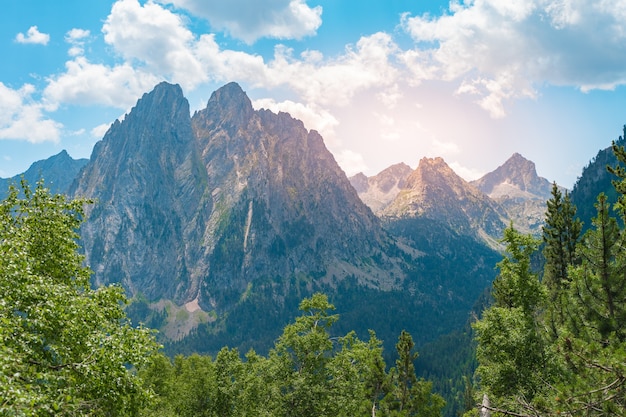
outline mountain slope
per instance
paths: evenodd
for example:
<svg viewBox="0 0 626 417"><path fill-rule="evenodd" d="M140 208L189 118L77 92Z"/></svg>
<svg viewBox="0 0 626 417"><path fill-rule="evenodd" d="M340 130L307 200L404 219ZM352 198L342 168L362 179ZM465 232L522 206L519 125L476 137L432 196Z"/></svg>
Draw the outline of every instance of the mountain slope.
<svg viewBox="0 0 626 417"><path fill-rule="evenodd" d="M211 198L205 191L206 173L202 168L197 144L193 139L187 100L183 96L180 87L161 83L150 93L143 96L122 122L116 121L101 141L96 144L91 159L72 186L71 194L95 199L96 203L88 209L86 222L80 230L87 262L95 272L94 281L96 285L120 282L134 296L142 294L150 299L166 298L185 303L196 296L199 278L205 271L198 263L202 253L201 215L211 209Z"/></svg>
<svg viewBox="0 0 626 417"><path fill-rule="evenodd" d="M617 193L612 185L612 181L618 178L608 172L607 166L616 166L617 160L614 154L611 145L607 148L600 150L597 154L584 168L581 175L576 182L572 190L570 195L572 203L577 206L577 215L583 222L584 229L590 228L592 218L596 217L597 213L595 206L597 200L597 196L601 193L606 193L610 205L614 204L617 200ZM620 136L615 142L618 146L626 146L626 125L624 128L624 136Z"/></svg>

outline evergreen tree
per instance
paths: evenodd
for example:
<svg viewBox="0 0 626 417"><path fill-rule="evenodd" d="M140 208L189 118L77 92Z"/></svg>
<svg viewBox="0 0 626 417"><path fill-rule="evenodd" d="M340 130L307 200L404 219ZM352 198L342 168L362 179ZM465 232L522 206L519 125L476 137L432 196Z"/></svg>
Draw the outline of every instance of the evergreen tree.
<svg viewBox="0 0 626 417"><path fill-rule="evenodd" d="M579 262L576 252L576 246L580 238L582 227L581 221L576 216L576 208L572 203L566 190L564 197L555 182L551 190L552 198L547 201L547 208L543 230L544 253L545 263L543 274L543 281L548 293L548 307L546 321L550 328L552 339L558 337L558 327L565 319L566 300L564 295L570 281L568 269Z"/></svg>
<svg viewBox="0 0 626 417"><path fill-rule="evenodd" d="M594 329L603 341L613 336L623 343L626 339L626 330L623 325L626 321L626 253L624 247L624 233L619 229L616 219L610 216L605 194L601 194L596 205L597 209L597 217L592 220L593 228L586 233L579 250L582 263L580 267L575 268L571 294L572 300L578 308L575 313L571 315L571 326L576 336L590 328Z"/></svg>
<svg viewBox="0 0 626 417"><path fill-rule="evenodd" d="M425 417L435 417L440 415L446 401L438 395L432 393L432 383L416 378L414 366L414 362L419 354L413 351L414 343L410 334L403 330L396 345L398 356L396 367L391 369L390 374L391 386L389 392L383 401L381 409L383 416L398 417L412 416Z"/></svg>

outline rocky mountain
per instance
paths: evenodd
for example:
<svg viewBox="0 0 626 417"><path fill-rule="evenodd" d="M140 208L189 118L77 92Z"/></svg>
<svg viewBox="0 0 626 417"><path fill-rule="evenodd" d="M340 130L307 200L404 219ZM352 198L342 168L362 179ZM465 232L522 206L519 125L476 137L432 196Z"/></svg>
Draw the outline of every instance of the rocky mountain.
<svg viewBox="0 0 626 417"><path fill-rule="evenodd" d="M406 180L413 170L407 165L403 163L399 163L389 167L372 177L367 177L362 172L350 177L350 182L357 192L362 201L371 208L374 213L378 213L390 204L405 185Z"/></svg>
<svg viewBox="0 0 626 417"><path fill-rule="evenodd" d="M497 246L495 242L500 238L503 227L513 220L514 226L525 233L540 234L545 212L545 203L550 197L552 185L544 178L538 176L534 163L515 152L503 165L479 179L468 183L456 175L441 158L430 159L424 158L416 170L412 172L406 164L397 164L372 177L367 177L361 173L349 179L363 201L378 215L384 218L421 217L442 221L461 233L467 233L487 242L490 246Z"/></svg>
<svg viewBox="0 0 626 417"><path fill-rule="evenodd" d="M0 179L0 199L6 198L6 193L10 184L18 185L22 177L33 187L41 178L45 181L45 185L49 188L52 193L66 193L69 187L81 168L87 164L88 159L74 159L64 150L48 159L35 162L22 174L6 179Z"/></svg>
<svg viewBox="0 0 626 417"><path fill-rule="evenodd" d="M91 198L97 202L88 209L81 235L87 261L94 271L94 284L121 283L133 299L131 314L160 329L170 342L178 340L171 350L211 351L224 345L261 348L265 340L271 342L294 314L302 297L322 290L345 309L346 325L366 333L368 328L384 327L381 332L391 344L404 327L429 339L464 322L475 297L493 278L492 266L458 278L473 285L472 291L456 290L444 268L425 267L441 261L393 239L357 194L316 131L311 131L287 114L253 109L247 95L233 82L213 93L206 108L190 117L188 104L180 88L163 82L142 97L123 121L116 121L95 148L90 160L71 187L71 195ZM379 319L394 313L393 305L401 305L405 313L391 321ZM417 320L435 313L444 321Z"/></svg>
<svg viewBox="0 0 626 417"><path fill-rule="evenodd" d="M425 218L437 221L446 225L460 234L474 236L496 247L497 236L501 236L502 232L507 225L506 221L507 213L496 203L482 192L457 175L445 162L442 158L423 158L416 169L407 177L405 186L388 206L380 212L381 216L389 220L407 218Z"/></svg>
<svg viewBox="0 0 626 417"><path fill-rule="evenodd" d="M465 324L474 302L495 276L493 266L501 255L477 241L461 235L449 227L427 219L389 224L382 221L365 205L318 135L287 114L253 109L249 99L237 84L231 83L214 92L204 109L190 116L188 103L179 86L162 83L143 96L123 120L114 122L102 140L95 145L90 161L78 161L80 168L68 169L66 152L34 164L27 176L36 171L48 182L61 185L52 191L90 198L96 202L88 207L80 238L87 262L94 271L93 285L121 283L133 301L127 309L130 316L160 330L160 337L170 353L215 352L225 345L263 352L296 314L300 300L318 290L327 293L342 317L337 333L355 330L364 338L373 328L391 353L400 330L409 330L419 346ZM394 193L405 186L402 179L411 168L402 164L385 171L368 185L377 188L379 196Z"/></svg>
<svg viewBox="0 0 626 417"><path fill-rule="evenodd" d="M514 153L505 163L493 171L485 175L479 179L470 183L493 199L503 198L511 199L515 198L528 200L531 199L548 200L550 196L552 185L548 180L537 175L535 164L518 153Z"/></svg>
<svg viewBox="0 0 626 417"><path fill-rule="evenodd" d="M518 153L514 153L501 167L470 183L501 205L507 213L507 218L514 223L515 227L526 233L540 234L546 210L546 202L551 196L552 184L546 179L537 175L535 164Z"/></svg>
<svg viewBox="0 0 626 417"><path fill-rule="evenodd" d="M206 213L211 211L213 200L206 187L207 175L203 167L198 146L192 131L188 103L179 87L163 83L159 85L149 94L145 94L122 122L116 121L94 148L90 161L83 169L71 188L71 195L92 198L96 203L88 208L81 234L87 262L94 271L94 284L121 283L132 296L142 295L151 300L162 298L182 303L193 300L198 291L200 277L206 272L198 266L204 254L203 230Z"/></svg>

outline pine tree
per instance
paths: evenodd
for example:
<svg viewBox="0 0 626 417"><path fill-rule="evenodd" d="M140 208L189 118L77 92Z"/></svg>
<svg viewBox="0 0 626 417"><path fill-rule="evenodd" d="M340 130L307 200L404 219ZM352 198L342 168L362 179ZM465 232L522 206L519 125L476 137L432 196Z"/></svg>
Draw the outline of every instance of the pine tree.
<svg viewBox="0 0 626 417"><path fill-rule="evenodd" d="M566 190L564 197L555 182L551 190L552 198L547 203L547 208L543 235L545 264L543 275L543 281L548 293L548 308L546 320L551 332L551 337L555 340L558 336L558 326L563 323L565 314L565 290L569 285L570 280L568 271L569 267L577 264L579 260L576 251L576 246L580 238L582 227L581 221L576 216L576 208L572 203Z"/></svg>

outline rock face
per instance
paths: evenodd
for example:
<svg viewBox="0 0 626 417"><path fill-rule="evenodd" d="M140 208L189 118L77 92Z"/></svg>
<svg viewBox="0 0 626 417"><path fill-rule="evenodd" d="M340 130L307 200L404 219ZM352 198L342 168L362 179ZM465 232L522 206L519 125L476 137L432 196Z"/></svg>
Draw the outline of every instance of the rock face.
<svg viewBox="0 0 626 417"><path fill-rule="evenodd" d="M286 113L275 114L266 110L254 111L248 98L237 84L231 83L214 92L205 109L192 116L193 131L202 153L202 160L207 173L207 187L214 201L214 207L207 219L208 271L204 282L201 304L220 305L219 299L227 297L226 288L239 296L252 286L258 285L268 290L274 277L317 277L329 284L334 279L341 279L348 274L356 274L359 282L378 288L388 288L394 284L387 279L392 263L387 263L384 253L393 243L383 230L378 220L361 201L316 131L307 131L302 123ZM383 254L384 262L373 262L369 268L360 268L363 259L370 259L377 254Z"/></svg>
<svg viewBox="0 0 626 417"><path fill-rule="evenodd" d="M399 163L391 166L372 177L367 177L362 173L357 174L349 179L351 183L364 203L370 207L374 213L378 214L388 206L405 186L406 180L413 170L407 165L403 163Z"/></svg>
<svg viewBox="0 0 626 417"><path fill-rule="evenodd" d="M458 176L445 162L442 158L423 158L416 169L406 178L405 188L401 190L394 200L381 212L382 216L390 219L411 218L421 217L441 222L461 234L474 236L494 244L494 236L501 236L502 232L506 226L506 214L502 208L482 192Z"/></svg>
<svg viewBox="0 0 626 417"><path fill-rule="evenodd" d="M246 95L236 83L227 84L212 95L205 109L190 117L188 104L179 86L163 83L142 97L122 122L115 122L94 149L91 160L74 183L72 195L92 198L98 201L89 211L81 233L88 263L94 268L96 284L121 282L133 296L141 294L150 300L169 299L180 305L191 303L207 311L226 312L252 292L271 292L279 300L294 286L313 289L312 277L330 286L350 275L360 283L373 288L388 289L398 285L392 273L401 280L400 261L387 255L394 243L382 228L379 221L361 201L318 134L285 113L275 114L265 110L255 111Z"/></svg>
<svg viewBox="0 0 626 417"><path fill-rule="evenodd" d="M80 230L87 261L95 273L94 280L97 285L118 282L129 290L131 296L142 294L150 299L161 297L181 301L191 300L198 290L199 275L202 271L198 264L203 254L202 216L211 210L212 200L206 189L207 176L202 164L198 144L194 139L189 116L189 107L180 87L161 83L150 93L143 96L122 122L116 121L95 148L90 161L73 184L71 195L92 198L97 202L88 209L86 222Z"/></svg>
<svg viewBox="0 0 626 417"><path fill-rule="evenodd" d="M5 198L7 189L10 184L18 185L22 176L33 187L42 178L46 187L53 193L66 193L72 182L77 175L81 168L87 164L88 159L74 159L64 150L57 154L45 160L38 161L32 164L27 171L20 175L6 179L0 179L0 199Z"/></svg>

